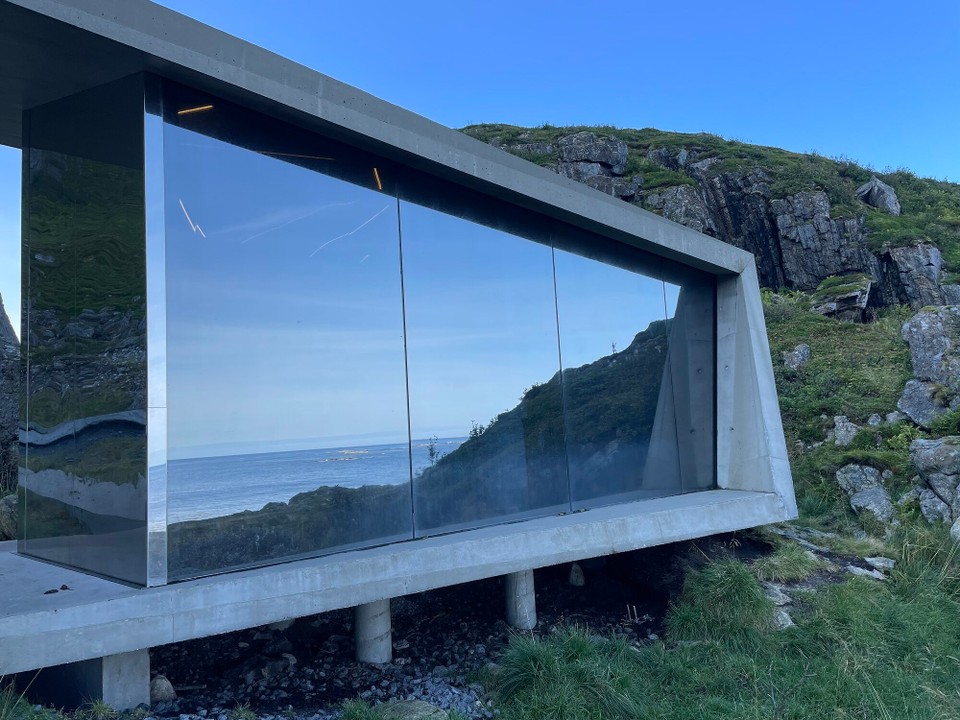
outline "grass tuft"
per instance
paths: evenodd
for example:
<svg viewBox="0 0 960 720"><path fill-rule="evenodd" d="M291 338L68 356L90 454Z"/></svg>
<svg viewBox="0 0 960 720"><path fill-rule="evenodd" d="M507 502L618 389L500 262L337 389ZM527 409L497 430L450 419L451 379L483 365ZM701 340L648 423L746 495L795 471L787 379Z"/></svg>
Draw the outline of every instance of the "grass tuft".
<svg viewBox="0 0 960 720"><path fill-rule="evenodd" d="M783 543L767 556L759 559L752 564L751 568L759 581L788 582L804 579L821 567L822 563L814 554L794 543Z"/></svg>

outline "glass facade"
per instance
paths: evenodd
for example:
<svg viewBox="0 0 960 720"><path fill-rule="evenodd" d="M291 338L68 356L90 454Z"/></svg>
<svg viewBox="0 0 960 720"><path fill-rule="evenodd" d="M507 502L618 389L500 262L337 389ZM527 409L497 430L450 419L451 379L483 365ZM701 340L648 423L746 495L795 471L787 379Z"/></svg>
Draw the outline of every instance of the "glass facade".
<svg viewBox="0 0 960 720"><path fill-rule="evenodd" d="M31 110L25 203L25 271L30 278L25 400L30 429L24 448L25 552L53 559L137 583L156 583L610 504L712 488L715 483L715 278L391 161L167 81L137 77L62 102L114 108L129 132L81 126L68 152L42 134L62 132L59 108ZM77 151L86 138L128 137L130 159ZM123 560L124 569L73 556L78 546ZM98 498L95 520L86 496Z"/></svg>

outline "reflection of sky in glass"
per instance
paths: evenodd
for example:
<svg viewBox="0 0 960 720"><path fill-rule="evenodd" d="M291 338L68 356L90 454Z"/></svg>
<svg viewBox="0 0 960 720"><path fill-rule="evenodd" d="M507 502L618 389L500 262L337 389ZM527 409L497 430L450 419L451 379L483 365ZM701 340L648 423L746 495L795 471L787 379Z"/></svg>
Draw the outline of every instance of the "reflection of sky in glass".
<svg viewBox="0 0 960 720"><path fill-rule="evenodd" d="M514 408L526 387L549 380L559 369L550 249L545 246L432 210L403 202L401 213L402 222L412 425L414 436L463 436L474 422L486 424L500 412Z"/></svg>
<svg viewBox="0 0 960 720"><path fill-rule="evenodd" d="M405 440L406 429L398 260L396 203L393 198L167 125L165 139L170 446L173 457L246 451L250 452Z"/></svg>
<svg viewBox="0 0 960 720"><path fill-rule="evenodd" d="M164 130L170 432L170 458L275 451L406 441L406 427L396 203L392 197L169 125ZM414 438L464 436L474 422L484 423L516 405L525 389L548 380L558 371L556 309L549 247L430 209L402 203L404 266ZM555 253L561 327L578 329L564 338L564 367L577 367L629 346L637 333L676 308L678 287L559 251Z"/></svg>
<svg viewBox="0 0 960 720"><path fill-rule="evenodd" d="M562 359L565 368L575 368L594 361L601 357L626 349L638 333L646 329L652 322L674 316L680 288L655 279L558 250L555 253L559 317L562 340Z"/></svg>

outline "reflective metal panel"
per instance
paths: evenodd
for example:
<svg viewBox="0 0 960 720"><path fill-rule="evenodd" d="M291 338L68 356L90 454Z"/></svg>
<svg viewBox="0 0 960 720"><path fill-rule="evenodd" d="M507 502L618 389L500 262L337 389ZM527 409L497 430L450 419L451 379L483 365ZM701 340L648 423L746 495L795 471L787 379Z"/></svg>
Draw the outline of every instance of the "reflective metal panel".
<svg viewBox="0 0 960 720"><path fill-rule="evenodd" d="M412 537L399 261L397 204L390 170L347 148L267 121L218 101L170 85L164 97L166 123L164 134L166 237L168 467L168 575L176 579Z"/></svg>
<svg viewBox="0 0 960 720"><path fill-rule="evenodd" d="M551 251L548 246L410 202L403 202L401 207L411 426L414 450L414 508L417 535L425 535L543 514L569 508L564 460ZM497 206L485 208L494 220Z"/></svg>
<svg viewBox="0 0 960 720"><path fill-rule="evenodd" d="M22 489L25 500L24 534L18 546L22 552L142 585L146 578L146 476L145 257L142 78L132 77L25 112L24 259L27 292L25 362Z"/></svg>

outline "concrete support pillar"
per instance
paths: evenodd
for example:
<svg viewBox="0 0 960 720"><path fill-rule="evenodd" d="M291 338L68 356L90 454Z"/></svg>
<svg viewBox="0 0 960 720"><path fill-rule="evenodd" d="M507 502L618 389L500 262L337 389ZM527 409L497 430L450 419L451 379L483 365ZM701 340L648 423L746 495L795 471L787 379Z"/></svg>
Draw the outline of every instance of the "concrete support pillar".
<svg viewBox="0 0 960 720"><path fill-rule="evenodd" d="M388 599L357 606L355 610L355 633L356 655L358 661L379 664L392 662L392 636L390 606L390 600Z"/></svg>
<svg viewBox="0 0 960 720"><path fill-rule="evenodd" d="M534 628L537 622L534 575L532 569L509 574L505 576L506 596L506 611L507 621L510 626L519 629L529 630Z"/></svg>
<svg viewBox="0 0 960 720"><path fill-rule="evenodd" d="M30 701L69 708L77 708L88 702L100 700L118 711L133 709L142 704L150 705L150 676L149 651L145 649L52 667L45 668L38 673L24 673L18 679L18 685L28 686L26 694Z"/></svg>

